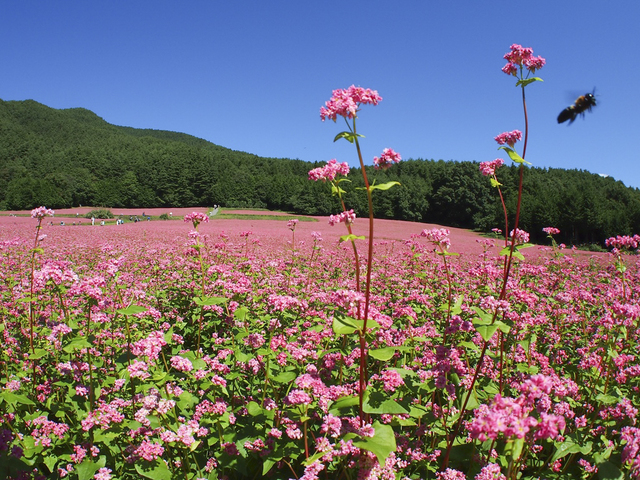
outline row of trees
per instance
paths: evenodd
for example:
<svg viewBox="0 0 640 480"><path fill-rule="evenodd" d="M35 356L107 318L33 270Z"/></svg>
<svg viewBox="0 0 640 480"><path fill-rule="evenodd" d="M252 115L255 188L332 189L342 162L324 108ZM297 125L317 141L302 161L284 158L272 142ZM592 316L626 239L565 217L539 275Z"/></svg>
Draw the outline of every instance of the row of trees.
<svg viewBox="0 0 640 480"><path fill-rule="evenodd" d="M227 207L258 207L309 215L327 215L338 211L339 203L329 195L329 185L308 181L307 172L320 164L298 160L266 158L227 149L186 134L113 126L86 109L55 110L33 101L0 101L0 209L30 209L40 205L57 208L85 205L116 207L175 207L220 205ZM640 190L625 187L621 182L584 171L530 168L526 172L520 227L541 238L543 227L554 226L562 230L560 241L573 244L600 243L611 235L640 233ZM504 226L503 214L497 192L480 173L476 162L418 160L404 161L385 172L373 171L367 173L378 182L397 180L403 185L387 191L376 191L375 212L376 217L420 221L483 230ZM517 176L516 167L502 167L498 172L510 213L515 211ZM360 215L367 215L366 197L361 189L361 175L354 170L346 202Z"/></svg>

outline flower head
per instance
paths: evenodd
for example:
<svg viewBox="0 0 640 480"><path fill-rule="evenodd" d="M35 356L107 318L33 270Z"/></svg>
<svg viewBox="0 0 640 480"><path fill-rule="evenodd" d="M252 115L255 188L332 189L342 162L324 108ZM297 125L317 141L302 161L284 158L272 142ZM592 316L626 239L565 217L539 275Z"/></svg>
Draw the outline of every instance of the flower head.
<svg viewBox="0 0 640 480"><path fill-rule="evenodd" d="M609 237L605 242L606 247L612 247L619 250L623 249L627 249L631 250L633 249L637 249L640 244L640 235L635 234L633 237L625 235L626 236Z"/></svg>
<svg viewBox="0 0 640 480"><path fill-rule="evenodd" d="M374 157L373 161L376 169L388 169L392 164L401 162L401 158L400 154L389 148L385 148L382 153L380 157Z"/></svg>
<svg viewBox="0 0 640 480"><path fill-rule="evenodd" d="M522 136L522 132L518 130L514 130L514 131L502 133L494 138L499 145L503 145L508 144L512 149L517 141L521 140Z"/></svg>
<svg viewBox="0 0 640 480"><path fill-rule="evenodd" d="M184 221L187 222L191 222L193 223L193 227L197 229L199 223L205 223L209 221L209 217L205 214L200 212L193 212L184 216Z"/></svg>
<svg viewBox="0 0 640 480"><path fill-rule="evenodd" d="M331 159L325 166L316 168L309 171L309 180L333 181L337 175L347 176L350 170L347 162L338 163L336 159Z"/></svg>
<svg viewBox="0 0 640 480"><path fill-rule="evenodd" d="M287 226L290 230L294 231L299 221L298 219L292 219L287 222Z"/></svg>
<svg viewBox="0 0 640 480"><path fill-rule="evenodd" d="M334 226L335 224L344 222L347 225L352 225L355 220L356 216L352 208L351 210L342 212L338 215L331 215L329 218L329 225Z"/></svg>
<svg viewBox="0 0 640 480"><path fill-rule="evenodd" d="M508 63L501 69L505 74L517 76L518 69L523 67L532 73L541 68L545 65L546 61L543 57L538 56L534 58L532 48L525 48L517 44L513 44L510 48L510 52L506 53L504 56Z"/></svg>
<svg viewBox="0 0 640 480"><path fill-rule="evenodd" d="M546 227L541 230L549 235L556 235L560 233L560 230L554 227Z"/></svg>
<svg viewBox="0 0 640 480"><path fill-rule="evenodd" d="M447 229L440 229L434 228L429 230L426 229L422 231L420 235L437 246L439 246L445 250L449 249L451 244L449 236L451 232Z"/></svg>
<svg viewBox="0 0 640 480"><path fill-rule="evenodd" d="M497 168L501 167L504 163L503 159L499 158L492 161L482 162L481 161L479 169L483 176L494 176Z"/></svg>
<svg viewBox="0 0 640 480"><path fill-rule="evenodd" d="M509 233L510 238L514 238L517 245L518 244L524 244L528 242L529 242L529 233L520 229L516 228L515 231L513 230Z"/></svg>
<svg viewBox="0 0 640 480"><path fill-rule="evenodd" d="M332 91L333 95L329 101L325 102L325 106L321 107L320 114L322 121L328 118L335 121L338 115L350 119L355 117L360 105L367 104L377 105L382 99L376 90L366 89L352 85L347 89L339 89Z"/></svg>
<svg viewBox="0 0 640 480"><path fill-rule="evenodd" d="M39 206L41 207L36 208L31 211L31 216L32 218L41 219L45 217L46 216L54 216L54 211L43 206Z"/></svg>

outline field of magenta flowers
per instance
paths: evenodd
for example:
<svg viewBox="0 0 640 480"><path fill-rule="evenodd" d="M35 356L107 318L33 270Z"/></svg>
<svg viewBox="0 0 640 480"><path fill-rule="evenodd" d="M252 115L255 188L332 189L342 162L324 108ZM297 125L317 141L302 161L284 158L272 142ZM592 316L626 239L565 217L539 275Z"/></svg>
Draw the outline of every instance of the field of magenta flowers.
<svg viewBox="0 0 640 480"><path fill-rule="evenodd" d="M468 232L452 231L450 250L463 255L443 258L420 232L434 226L380 220L374 246L366 386L362 413L358 404L360 350L356 309L363 298L354 285L353 251L324 217L315 222L214 220L197 228L178 220L102 226L59 226L59 219L45 217L38 232L36 218L0 216L0 291L2 296L0 406L0 478L186 478L413 478L501 478L513 471L523 478L620 478L638 476L640 432L636 427L639 406L638 303L640 273L636 256L624 255L624 277L611 254L594 255L532 246L514 267L506 300L497 303L504 261L493 241ZM500 320L493 329L485 312L500 311ZM484 341L489 345L479 366ZM352 228L365 227L359 219Z"/></svg>

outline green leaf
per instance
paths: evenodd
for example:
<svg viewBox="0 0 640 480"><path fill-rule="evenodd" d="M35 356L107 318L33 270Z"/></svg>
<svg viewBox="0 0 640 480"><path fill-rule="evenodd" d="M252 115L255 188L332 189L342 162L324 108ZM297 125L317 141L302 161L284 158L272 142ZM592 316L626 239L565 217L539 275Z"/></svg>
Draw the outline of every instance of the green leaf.
<svg viewBox="0 0 640 480"><path fill-rule="evenodd" d="M524 445L525 439L523 438L519 438L517 439L508 441L505 447L505 455L510 458L513 462L517 461L521 456Z"/></svg>
<svg viewBox="0 0 640 480"><path fill-rule="evenodd" d="M258 403L254 401L250 401L246 406L248 414L252 416L257 416L263 413L263 410Z"/></svg>
<svg viewBox="0 0 640 480"><path fill-rule="evenodd" d="M116 311L120 314L128 316L148 311L148 308L143 306L137 305L130 305L130 306L124 309L119 309Z"/></svg>
<svg viewBox="0 0 640 480"><path fill-rule="evenodd" d="M293 381L297 376L298 375L294 372L290 371L286 371L281 373L276 376L272 377L271 380L272 380L279 383L289 383Z"/></svg>
<svg viewBox="0 0 640 480"><path fill-rule="evenodd" d="M365 240L365 236L357 236L353 234L349 234L340 237L339 242L341 243L345 241Z"/></svg>
<svg viewBox="0 0 640 480"><path fill-rule="evenodd" d="M385 191L396 185L401 185L400 182L395 181L391 181L386 183L377 185L370 185L370 190L378 190Z"/></svg>
<svg viewBox="0 0 640 480"><path fill-rule="evenodd" d="M357 320L347 316L334 316L332 324L332 328L335 334L340 335L347 334L351 334L362 329L357 325Z"/></svg>
<svg viewBox="0 0 640 480"><path fill-rule="evenodd" d="M338 186L332 184L332 191L331 189L332 195L339 195L347 192Z"/></svg>
<svg viewBox="0 0 640 480"><path fill-rule="evenodd" d="M491 178L490 181L492 186L494 187L498 187L502 185L501 183L494 178Z"/></svg>
<svg viewBox="0 0 640 480"><path fill-rule="evenodd" d="M206 297L194 297L194 301L197 305L202 306L206 306L217 305L225 303L229 300L228 299L223 297L208 297L204 296Z"/></svg>
<svg viewBox="0 0 640 480"><path fill-rule="evenodd" d="M543 80L539 77L533 77L529 78L520 80L516 83L516 87L519 86L526 86L534 82L538 81L543 82Z"/></svg>
<svg viewBox="0 0 640 480"><path fill-rule="evenodd" d="M605 461L597 464L598 470L598 478L601 480L624 480L625 476L611 461Z"/></svg>
<svg viewBox="0 0 640 480"><path fill-rule="evenodd" d="M54 455L50 455L44 459L44 462L47 467L48 468L50 473L54 473L55 471L55 467L58 461L58 457Z"/></svg>
<svg viewBox="0 0 640 480"><path fill-rule="evenodd" d="M363 412L371 414L409 414L408 410L394 400L389 398L384 394L375 391L371 392L367 390L363 404Z"/></svg>
<svg viewBox="0 0 640 480"><path fill-rule="evenodd" d="M564 457L569 454L578 453L582 447L574 442L573 438L567 436L564 441L558 445L556 451L552 457L549 463L554 463L555 461Z"/></svg>
<svg viewBox="0 0 640 480"><path fill-rule="evenodd" d="M332 403L330 407L330 411L338 413L341 409L359 404L359 396L350 396L348 397L343 397Z"/></svg>
<svg viewBox="0 0 640 480"><path fill-rule="evenodd" d="M495 325L489 325L475 326L476 330L481 336L485 342L488 342L493 336L498 329L498 325L494 324Z"/></svg>
<svg viewBox="0 0 640 480"><path fill-rule="evenodd" d="M100 456L97 462L94 462L87 458L83 462L75 466L78 476L78 480L88 480L92 479L95 473L101 468L105 467L106 463L106 456Z"/></svg>
<svg viewBox="0 0 640 480"><path fill-rule="evenodd" d="M140 461L136 462L135 467L137 472L144 477L156 480L171 480L172 476L171 471L167 467L164 461L157 459L151 462L144 461Z"/></svg>
<svg viewBox="0 0 640 480"><path fill-rule="evenodd" d="M344 131L340 133L335 136L334 141L335 142L340 139L343 138L347 140L351 143L353 144L356 139L356 137L359 137L364 138L364 135L359 134L355 134L351 132L345 131Z"/></svg>
<svg viewBox="0 0 640 480"><path fill-rule="evenodd" d="M271 469L277 462L277 461L270 458L266 458L263 462L263 467L262 474L263 478ZM317 458L319 458L324 455L319 455L321 456Z"/></svg>
<svg viewBox="0 0 640 480"><path fill-rule="evenodd" d="M373 426L375 433L373 437L365 437L358 441L354 441L353 444L358 447L362 448L375 454L380 465L384 466L386 460L390 453L396 451L397 446L396 445L395 436L392 427L375 422Z"/></svg>
<svg viewBox="0 0 640 480"><path fill-rule="evenodd" d="M75 350L85 348L89 348L93 346L83 337L76 337L66 345L62 350L67 353L71 353Z"/></svg>
<svg viewBox="0 0 640 480"><path fill-rule="evenodd" d="M519 251L519 247L515 247L513 253L513 257L517 258L522 261L524 261L525 257ZM506 246L508 247L504 247L500 252L499 255L504 256L509 256L511 251L511 246Z"/></svg>
<svg viewBox="0 0 640 480"><path fill-rule="evenodd" d="M368 351L369 356L382 361L387 361L393 357L397 350L396 348L392 347L386 347L378 349Z"/></svg>
<svg viewBox="0 0 640 480"><path fill-rule="evenodd" d="M511 160L515 162L515 163L532 165L531 164L531 163L526 161L514 150L510 147L506 146L502 146L498 148L506 151Z"/></svg>
<svg viewBox="0 0 640 480"><path fill-rule="evenodd" d="M247 307L238 307L234 312L234 317L238 320L242 321L246 320L247 315L249 311Z"/></svg>
<svg viewBox="0 0 640 480"><path fill-rule="evenodd" d="M618 398L612 395L598 394L596 397L596 401L606 405L612 405L618 403Z"/></svg>
<svg viewBox="0 0 640 480"><path fill-rule="evenodd" d="M34 352L29 355L29 359L39 359L46 355L47 355L48 352L46 350L42 349L35 349Z"/></svg>

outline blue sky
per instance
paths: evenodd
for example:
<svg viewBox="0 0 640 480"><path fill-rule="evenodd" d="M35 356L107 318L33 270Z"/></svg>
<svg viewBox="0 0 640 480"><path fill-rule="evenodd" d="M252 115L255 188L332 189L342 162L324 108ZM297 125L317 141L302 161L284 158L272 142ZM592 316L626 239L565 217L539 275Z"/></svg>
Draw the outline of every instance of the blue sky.
<svg viewBox="0 0 640 480"><path fill-rule="evenodd" d="M112 124L184 132L232 149L264 156L326 161L333 158L356 165L355 149L345 141L332 143L342 126L320 121L319 110L334 89L356 85L377 90L384 99L377 107L363 107L358 125L366 164L388 146L407 158L488 161L501 156L493 137L504 131L524 128L521 96L513 78L502 73L503 56L514 42L532 48L548 62L538 74L544 81L527 88L530 134L526 159L535 166L580 169L611 176L640 189L640 156L636 142L640 135L640 34L640 1L558 1L517 2L447 1L238 1L101 1L71 0L52 2L3 0L0 5L3 27L0 31L0 99L7 100L33 99L54 108L86 107ZM557 114L577 97L596 87L598 106L570 126L556 123Z"/></svg>

